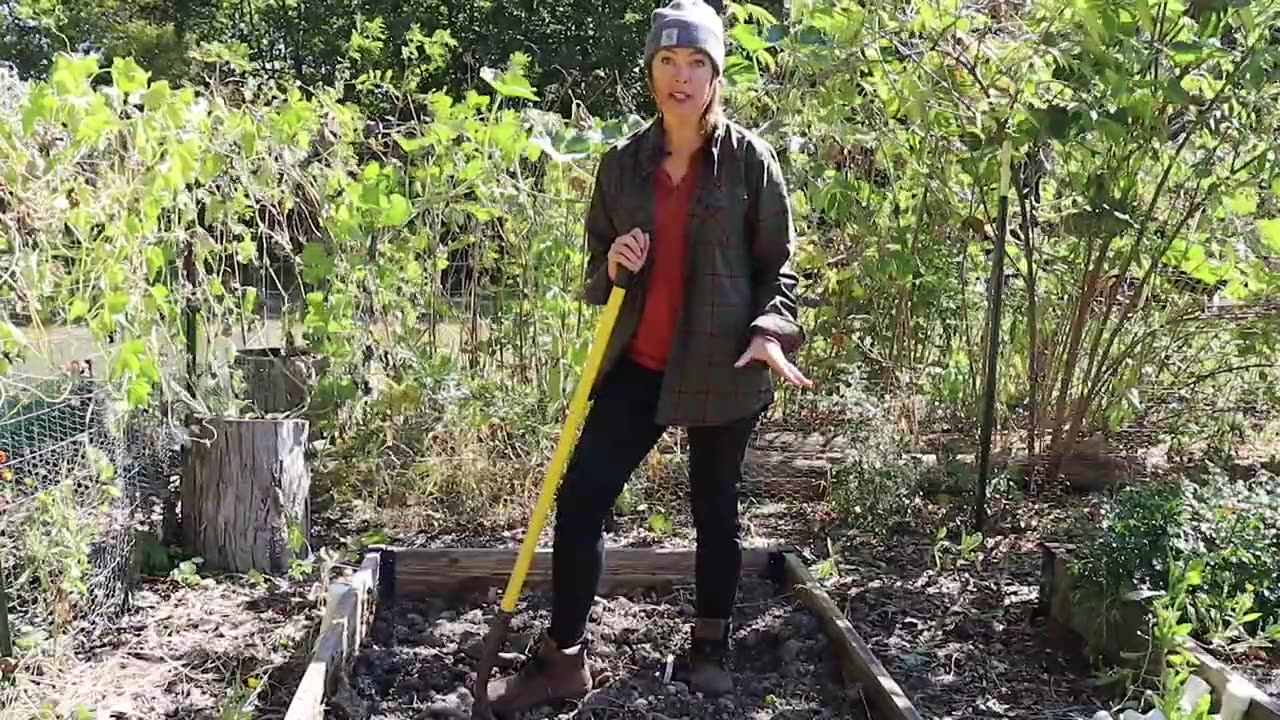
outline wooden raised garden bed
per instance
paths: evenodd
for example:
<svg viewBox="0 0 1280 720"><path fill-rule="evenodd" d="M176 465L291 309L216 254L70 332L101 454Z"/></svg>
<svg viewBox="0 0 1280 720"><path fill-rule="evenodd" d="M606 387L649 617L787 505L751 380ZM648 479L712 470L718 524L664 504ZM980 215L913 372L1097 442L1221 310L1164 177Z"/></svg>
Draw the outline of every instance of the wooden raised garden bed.
<svg viewBox="0 0 1280 720"><path fill-rule="evenodd" d="M395 602L438 600L488 592L491 599L505 584L515 560L516 549L424 549L379 547L369 551L357 571L331 585L312 659L287 711L286 720L317 720L331 716L326 710L341 687L348 687L355 660L369 640L375 618ZM821 629L821 651L837 663L844 683L837 682L837 692L856 700L873 718L891 720L919 720L920 716L904 692L878 661L830 597L812 577L801 559L787 550L746 549L743 556L742 578L766 579L783 592L817 620L811 624ZM609 594L642 588L666 592L677 583L687 584L694 575L694 551L641 548L608 548L601 594ZM548 587L550 579L550 550L538 551L528 575L525 596ZM485 622L496 603L486 601Z"/></svg>
<svg viewBox="0 0 1280 720"><path fill-rule="evenodd" d="M1071 573L1072 547L1062 544L1042 543L1042 572L1039 602L1039 612L1048 618L1055 632L1063 633L1084 645L1092 642L1094 650L1116 665L1133 665L1132 657L1147 657L1152 644L1149 634L1150 612L1148 605L1140 600L1115 600L1104 617L1093 609L1083 607L1075 601L1075 584ZM1234 682L1249 689L1250 700L1244 715L1245 720L1280 720L1280 702L1265 693L1246 678L1224 664L1196 642L1189 640L1185 649L1198 660L1194 672L1212 687L1214 698L1212 709L1216 713L1228 684Z"/></svg>

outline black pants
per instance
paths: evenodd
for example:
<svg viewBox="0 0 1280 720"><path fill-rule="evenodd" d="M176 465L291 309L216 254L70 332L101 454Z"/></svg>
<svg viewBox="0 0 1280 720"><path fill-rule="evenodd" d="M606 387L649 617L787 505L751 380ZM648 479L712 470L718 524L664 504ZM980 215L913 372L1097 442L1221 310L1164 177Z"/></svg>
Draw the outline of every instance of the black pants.
<svg viewBox="0 0 1280 720"><path fill-rule="evenodd" d="M667 429L653 421L663 375L622 358L603 380L587 417L558 494L553 551L553 607L549 636L562 648L581 642L604 565L603 523L628 479ZM688 428L690 503L696 532L696 610L700 618L729 619L735 602L741 566L740 528L738 514L738 491L744 454L759 414L722 426Z"/></svg>

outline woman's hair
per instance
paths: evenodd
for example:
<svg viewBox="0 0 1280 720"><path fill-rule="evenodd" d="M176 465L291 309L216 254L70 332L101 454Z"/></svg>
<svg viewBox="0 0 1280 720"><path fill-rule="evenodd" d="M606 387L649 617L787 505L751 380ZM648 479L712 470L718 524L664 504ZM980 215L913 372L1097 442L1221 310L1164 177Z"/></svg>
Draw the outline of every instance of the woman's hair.
<svg viewBox="0 0 1280 720"><path fill-rule="evenodd" d="M725 112L723 104L721 77L717 74L713 79L711 90L711 96L701 118L701 129L704 135L708 135L712 133L718 123L725 119Z"/></svg>

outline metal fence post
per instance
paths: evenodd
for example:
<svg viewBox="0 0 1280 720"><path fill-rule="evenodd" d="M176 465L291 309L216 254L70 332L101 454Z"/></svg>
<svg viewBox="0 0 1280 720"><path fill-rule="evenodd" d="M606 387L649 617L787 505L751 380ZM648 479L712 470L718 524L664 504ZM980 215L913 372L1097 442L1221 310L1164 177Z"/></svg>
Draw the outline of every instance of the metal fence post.
<svg viewBox="0 0 1280 720"><path fill-rule="evenodd" d="M976 493L975 522L976 532L985 533L988 517L988 485L992 436L996 418L996 396L998 392L998 363L1001 333L1001 315L1004 286L1004 258L1008 233L1008 225L1011 161L1011 140L1006 136L1003 141L1000 157L1000 180L998 206L997 229L992 257L989 298L989 337L987 349L984 395L981 408L980 451Z"/></svg>
<svg viewBox="0 0 1280 720"><path fill-rule="evenodd" d="M0 560L0 676L7 675L7 661L13 657L12 638L8 612L8 601L6 585L5 569L2 560Z"/></svg>

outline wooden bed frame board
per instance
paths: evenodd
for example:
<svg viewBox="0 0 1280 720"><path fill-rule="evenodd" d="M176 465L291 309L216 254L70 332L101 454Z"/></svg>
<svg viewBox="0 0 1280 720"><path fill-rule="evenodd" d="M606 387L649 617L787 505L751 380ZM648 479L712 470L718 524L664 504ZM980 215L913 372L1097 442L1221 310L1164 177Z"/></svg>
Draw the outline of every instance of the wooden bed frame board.
<svg viewBox="0 0 1280 720"><path fill-rule="evenodd" d="M382 551L374 550L366 554L360 568L350 577L335 581L331 584L326 598L324 615L310 662L286 712L286 720L325 720L325 703L333 694L341 677L345 676L370 629L377 607L383 561Z"/></svg>
<svg viewBox="0 0 1280 720"><path fill-rule="evenodd" d="M379 603L394 597L424 599L441 590L479 589L505 583L517 555L516 549L428 549L380 547L369 550L357 572L332 584L326 599L325 611L310 663L289 706L285 720L324 720L326 705L348 673L369 632ZM831 643L845 679L875 706L877 720L921 720L919 713L792 549L744 549L742 576L768 577L797 597L807 610L815 614ZM695 551L645 548L609 548L602 586L618 589L641 586L663 586L693 577ZM542 585L550 581L550 550L537 552L525 587Z"/></svg>
<svg viewBox="0 0 1280 720"><path fill-rule="evenodd" d="M863 639L859 636L844 613L814 579L805 564L795 555L788 553L785 557L786 585L808 609L818 617L830 639L846 679L861 688L864 695L874 704L877 711L873 716L877 720L923 720L906 694L875 656Z"/></svg>
<svg viewBox="0 0 1280 720"><path fill-rule="evenodd" d="M407 548L394 550L390 560L392 593L397 597L418 599L456 592L473 592L495 587L504 589L519 553L517 548L483 549L461 548ZM646 586L662 587L694 577L695 551L683 549L643 548L606 548L606 562L600 591L607 595L618 589ZM770 557L786 550L758 548L743 549L742 572L743 576L763 576L769 573ZM526 578L524 588L543 588L551 581L551 549L536 550Z"/></svg>

